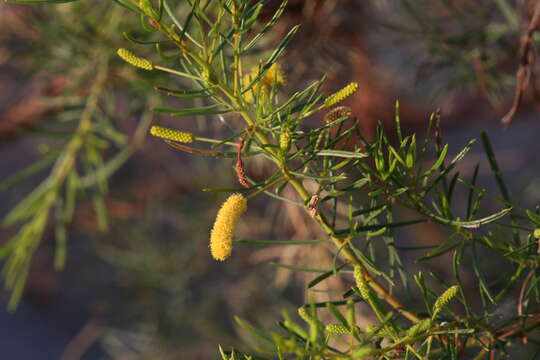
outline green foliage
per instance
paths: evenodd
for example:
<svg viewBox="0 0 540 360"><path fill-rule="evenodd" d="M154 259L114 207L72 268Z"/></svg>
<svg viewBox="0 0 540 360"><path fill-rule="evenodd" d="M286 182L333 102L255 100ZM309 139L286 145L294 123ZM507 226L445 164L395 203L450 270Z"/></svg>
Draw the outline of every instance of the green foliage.
<svg viewBox="0 0 540 360"><path fill-rule="evenodd" d="M324 78L282 99L283 75L278 64L300 27L292 27L273 49L267 51L263 41L284 10L285 2L266 25L257 23L264 1L229 0L186 1L187 11L179 11L165 0L154 3L147 0L115 0L119 4L140 16L142 27L152 35L149 39L126 38L137 45L154 44L161 58L149 62L121 51L130 64L177 78L181 84L190 84L188 89L157 88L171 96L202 99L202 104L191 108L155 107L155 111L181 117L214 116L227 124L231 134L225 139L208 139L194 135L193 148L168 140L169 145L188 152L215 157L237 157L236 174L245 189L205 189L217 192L243 191L248 199L264 195L302 207L320 228L324 239L308 241L241 241L249 245L311 245L323 241L335 244L335 262L330 270L283 264L275 264L296 271L319 273L307 287L313 287L336 276L355 280L356 286L332 301L302 305L299 310L300 322L284 312L276 330L263 331L238 317L237 324L258 340L252 353L219 350L223 359L309 359L418 358L457 359L464 348L481 354L493 348L505 349L513 339L540 325L540 316L519 316L503 326L491 321L494 305L514 298L522 273L532 273L521 303L537 303L538 243L531 235L538 224L538 214L512 203L487 135L481 134L483 149L503 197L490 194L478 184L478 165L471 180L462 178L456 168L475 144L474 139L458 152L442 142L437 114L428 119L425 140L401 132L399 114L396 110L396 133L389 134L379 125L373 140L369 141L360 133L354 112L346 107L331 109L342 96L325 96L320 92ZM106 192L105 178L98 175L107 171L92 135L92 123L114 49L103 40L97 62L98 75L81 112L78 129L56 161L49 178L7 216L6 223L24 223L17 237L3 248L2 256L8 257L4 273L7 286L14 289L12 305L20 298L29 262L53 208L66 202L65 208L72 209L74 195L64 196L64 192L71 194L83 184L96 185L96 191ZM424 223L436 224L450 234L444 241L431 248L398 246L400 230ZM450 258L456 285L450 286L435 274L421 272L413 277L404 269L402 256L405 251L416 251L418 262ZM269 163L273 173L262 179L253 179L241 160L256 156ZM469 261L479 284L477 294L465 295L460 277L465 261ZM478 260L479 250L502 263L507 270L497 274L486 274ZM356 314L361 307L375 315L372 326L360 325ZM90 170L80 175L75 164L81 152ZM106 225L101 195L94 200L101 223ZM59 251L63 254L65 235L59 230ZM321 122L313 128L304 125L311 117ZM397 300L407 288L412 296L406 301ZM459 300L460 308L453 311L448 304L453 299ZM255 49L264 54L257 64L253 59ZM288 198L284 188L295 190L295 198ZM486 202L487 197L496 203L495 210ZM408 286L412 277L418 288ZM211 150L199 147L211 142ZM57 218L64 216L61 205Z"/></svg>
<svg viewBox="0 0 540 360"><path fill-rule="evenodd" d="M61 16L57 12L44 9L48 19L37 18L34 27L58 33L43 35L45 39L55 38L54 42L36 48L33 56L52 60L36 63L36 70L42 68L47 71L49 76L71 75L65 89L54 99L59 109L54 119L37 125L29 129L30 133L41 138L54 140L44 149L43 157L4 181L0 186L4 191L49 167L49 173L38 186L5 216L3 224L9 226L20 225L18 233L3 246L0 255L4 259L3 272L5 286L12 291L9 307L14 310L20 300L33 256L49 224L54 227L56 241L55 268L62 269L66 261L68 232L66 227L72 220L77 201L88 197L93 203L99 228L104 232L108 226L105 200L108 190L107 179L129 159L143 140L151 119L151 113L144 110L157 101L153 95L146 101L130 104L123 118L144 111L138 127L130 139L118 129L114 88L109 78L110 74L120 71L121 62L117 61L111 43L121 41L121 36L112 35L129 22L120 20L123 11L115 5L78 3L70 6ZM85 11L87 28L83 31L72 23L72 16ZM66 68L61 56L70 57L71 68ZM110 20L103 22L102 17L103 12L111 12ZM47 25L52 19L59 25L52 30ZM149 87L149 83L142 79L139 83L142 89ZM90 29L94 35L89 39L86 31ZM141 96L145 92L138 91Z"/></svg>
<svg viewBox="0 0 540 360"><path fill-rule="evenodd" d="M444 91L467 87L476 88L496 104L500 103L504 94L514 83L515 69L504 65L516 60L518 52L515 46L521 36L520 19L520 6L525 8L527 1L517 7L509 0L452 2L445 0L399 0L397 7L402 19L385 24L405 39L423 47L424 56L420 63L419 78L434 77L439 81L434 93L439 94Z"/></svg>

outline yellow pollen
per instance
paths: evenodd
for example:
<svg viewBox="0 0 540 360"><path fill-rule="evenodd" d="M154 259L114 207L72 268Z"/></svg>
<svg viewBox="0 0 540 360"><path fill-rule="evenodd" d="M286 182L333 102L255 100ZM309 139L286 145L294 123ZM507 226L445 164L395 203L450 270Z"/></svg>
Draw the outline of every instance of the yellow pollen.
<svg viewBox="0 0 540 360"><path fill-rule="evenodd" d="M254 96L262 98L266 95L267 90L264 84L258 84L256 83L246 92L244 94L245 101L249 103L253 103L254 101ZM242 84L245 89L255 78L257 74L256 72L254 75L252 74L245 75L242 80Z"/></svg>
<svg viewBox="0 0 540 360"><path fill-rule="evenodd" d="M285 84L285 76L282 71L280 64L274 63L267 70L262 78L258 83L253 85L251 89L244 94L246 102L250 103L254 103L254 95L263 99L267 94L270 88L275 85L281 85ZM250 73L245 75L242 79L242 86L245 88L256 78L259 73L259 67L253 67Z"/></svg>
<svg viewBox="0 0 540 360"><path fill-rule="evenodd" d="M264 77L263 78L263 82L267 87L271 87L274 85L284 85L286 80L284 75L279 64L275 63L270 66L270 67L265 73ZM255 69L254 76L258 75L257 74L258 69Z"/></svg>

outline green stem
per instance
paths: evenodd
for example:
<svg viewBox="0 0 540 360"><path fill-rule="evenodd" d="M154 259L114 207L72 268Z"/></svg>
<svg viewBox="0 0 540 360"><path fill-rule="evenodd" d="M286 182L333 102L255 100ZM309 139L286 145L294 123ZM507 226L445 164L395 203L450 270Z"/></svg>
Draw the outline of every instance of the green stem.
<svg viewBox="0 0 540 360"><path fill-rule="evenodd" d="M153 68L159 70L170 73L176 75L192 79L197 80L201 80L201 78L197 76L175 70L157 65L153 65Z"/></svg>

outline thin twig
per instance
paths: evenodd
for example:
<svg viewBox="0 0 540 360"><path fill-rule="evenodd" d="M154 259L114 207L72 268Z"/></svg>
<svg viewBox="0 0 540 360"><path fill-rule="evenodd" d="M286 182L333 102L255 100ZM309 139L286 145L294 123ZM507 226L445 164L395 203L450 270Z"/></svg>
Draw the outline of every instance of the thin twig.
<svg viewBox="0 0 540 360"><path fill-rule="evenodd" d="M535 313L537 314L532 315L524 320L519 319L511 324L506 326L502 328L496 332L495 337L499 340L503 340L523 334L539 326L540 326L540 313Z"/></svg>
<svg viewBox="0 0 540 360"><path fill-rule="evenodd" d="M529 273L524 280L524 281L520 290L517 307L518 306L517 310L519 318L523 319L523 300L525 293L527 287L535 271L534 269L529 272ZM526 334L524 334L522 338L522 342L523 344L527 344L528 342L528 338Z"/></svg>
<svg viewBox="0 0 540 360"><path fill-rule="evenodd" d="M516 74L516 86L513 103L510 109L500 122L507 128L515 116L521 103L524 92L529 85L536 56L535 48L533 38L534 33L540 28L540 2L536 7L533 15L529 23L526 34L521 42L520 57L520 65Z"/></svg>
<svg viewBox="0 0 540 360"><path fill-rule="evenodd" d="M92 319L86 323L76 335L66 346L61 356L61 360L75 360L80 359L89 348L99 339L103 332L104 328L100 320Z"/></svg>
<svg viewBox="0 0 540 360"><path fill-rule="evenodd" d="M197 153L202 155L219 157L219 156L223 157L224 156L222 153L215 151L198 149L198 148L191 147L174 142L173 141L165 140L166 143L170 146L188 153Z"/></svg>
<svg viewBox="0 0 540 360"><path fill-rule="evenodd" d="M523 300L525 293L525 291L527 287L530 280L534 274L535 270L531 270L528 274L524 280L520 290L520 292L517 305L517 312L519 317L523 317Z"/></svg>

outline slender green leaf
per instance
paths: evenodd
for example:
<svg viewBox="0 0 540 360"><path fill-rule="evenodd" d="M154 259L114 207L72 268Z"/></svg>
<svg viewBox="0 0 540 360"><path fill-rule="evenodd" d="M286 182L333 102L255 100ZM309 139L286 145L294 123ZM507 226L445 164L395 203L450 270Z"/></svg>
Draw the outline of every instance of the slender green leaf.
<svg viewBox="0 0 540 360"><path fill-rule="evenodd" d="M309 282L307 288L311 288L327 278L333 275L337 275L340 271L340 270L344 268L347 264L343 264L338 267L334 269L329 270L329 271L318 276L316 278Z"/></svg>
<svg viewBox="0 0 540 360"><path fill-rule="evenodd" d="M205 89L199 90L185 90L181 89L179 90L175 90L163 87L155 87L156 90L164 92L168 95L181 98L203 98L211 96L211 93L213 90L212 86Z"/></svg>
<svg viewBox="0 0 540 360"><path fill-rule="evenodd" d="M327 242L329 241L324 239L306 240L282 240L284 241L276 240L256 240L242 239L236 241L239 243L262 246L273 246L296 245L306 245L315 244L323 242Z"/></svg>
<svg viewBox="0 0 540 360"><path fill-rule="evenodd" d="M347 178L346 174L342 174L335 176L323 176L305 173L293 172L292 170L290 173L298 177L303 178L318 180L323 181L338 181L343 180Z"/></svg>
<svg viewBox="0 0 540 360"><path fill-rule="evenodd" d="M425 172L423 176L428 176L435 171L440 168L440 167L443 163L448 151L448 144L446 144L441 151L438 158L437 159L430 169L429 169Z"/></svg>
<svg viewBox="0 0 540 360"><path fill-rule="evenodd" d="M41 170L53 163L57 156L56 154L48 154L39 160L33 163L27 167L21 170L15 174L8 177L0 182L0 191L4 191L12 186L21 182L37 173Z"/></svg>
<svg viewBox="0 0 540 360"><path fill-rule="evenodd" d="M331 269L321 269L313 268L301 267L273 262L269 262L269 264L279 267L280 267L295 271L310 272L321 273L325 273L329 271L334 271Z"/></svg>
<svg viewBox="0 0 540 360"><path fill-rule="evenodd" d="M363 153L346 151L336 150L322 150L317 152L315 155L318 156L330 156L334 157L351 158L364 158L368 156L367 154Z"/></svg>
<svg viewBox="0 0 540 360"><path fill-rule="evenodd" d="M274 51L269 58L261 68L258 74L246 88L242 90L242 94L244 94L249 91L250 91L254 84L258 83L263 76L270 67L276 62L279 57L284 51L286 47L298 30L300 25L296 25L291 29L283 39L278 46Z"/></svg>
<svg viewBox="0 0 540 360"><path fill-rule="evenodd" d="M237 316L235 316L235 320L238 325L244 330L259 339L268 343L273 344L272 339L267 336L261 331L257 329L250 324L246 321Z"/></svg>
<svg viewBox="0 0 540 360"><path fill-rule="evenodd" d="M163 112L170 113L171 116L186 116L207 115L222 114L230 112L230 110L211 110L221 106L220 104L215 104L207 106L195 108L185 109L179 110L181 109L159 108L153 108L152 110L156 112Z"/></svg>
<svg viewBox="0 0 540 360"><path fill-rule="evenodd" d="M241 51L243 53L251 49L261 38L264 34L266 34L277 21L284 11L287 4L287 1L283 1L278 9L267 23L257 34L257 35L252 38L251 41L244 46Z"/></svg>
<svg viewBox="0 0 540 360"><path fill-rule="evenodd" d="M484 225L500 219L510 212L513 208L507 208L498 212L483 218L475 220L469 221L452 220L446 219L436 215L432 215L432 218L442 223L449 225L458 227L474 229L478 228L482 225Z"/></svg>

